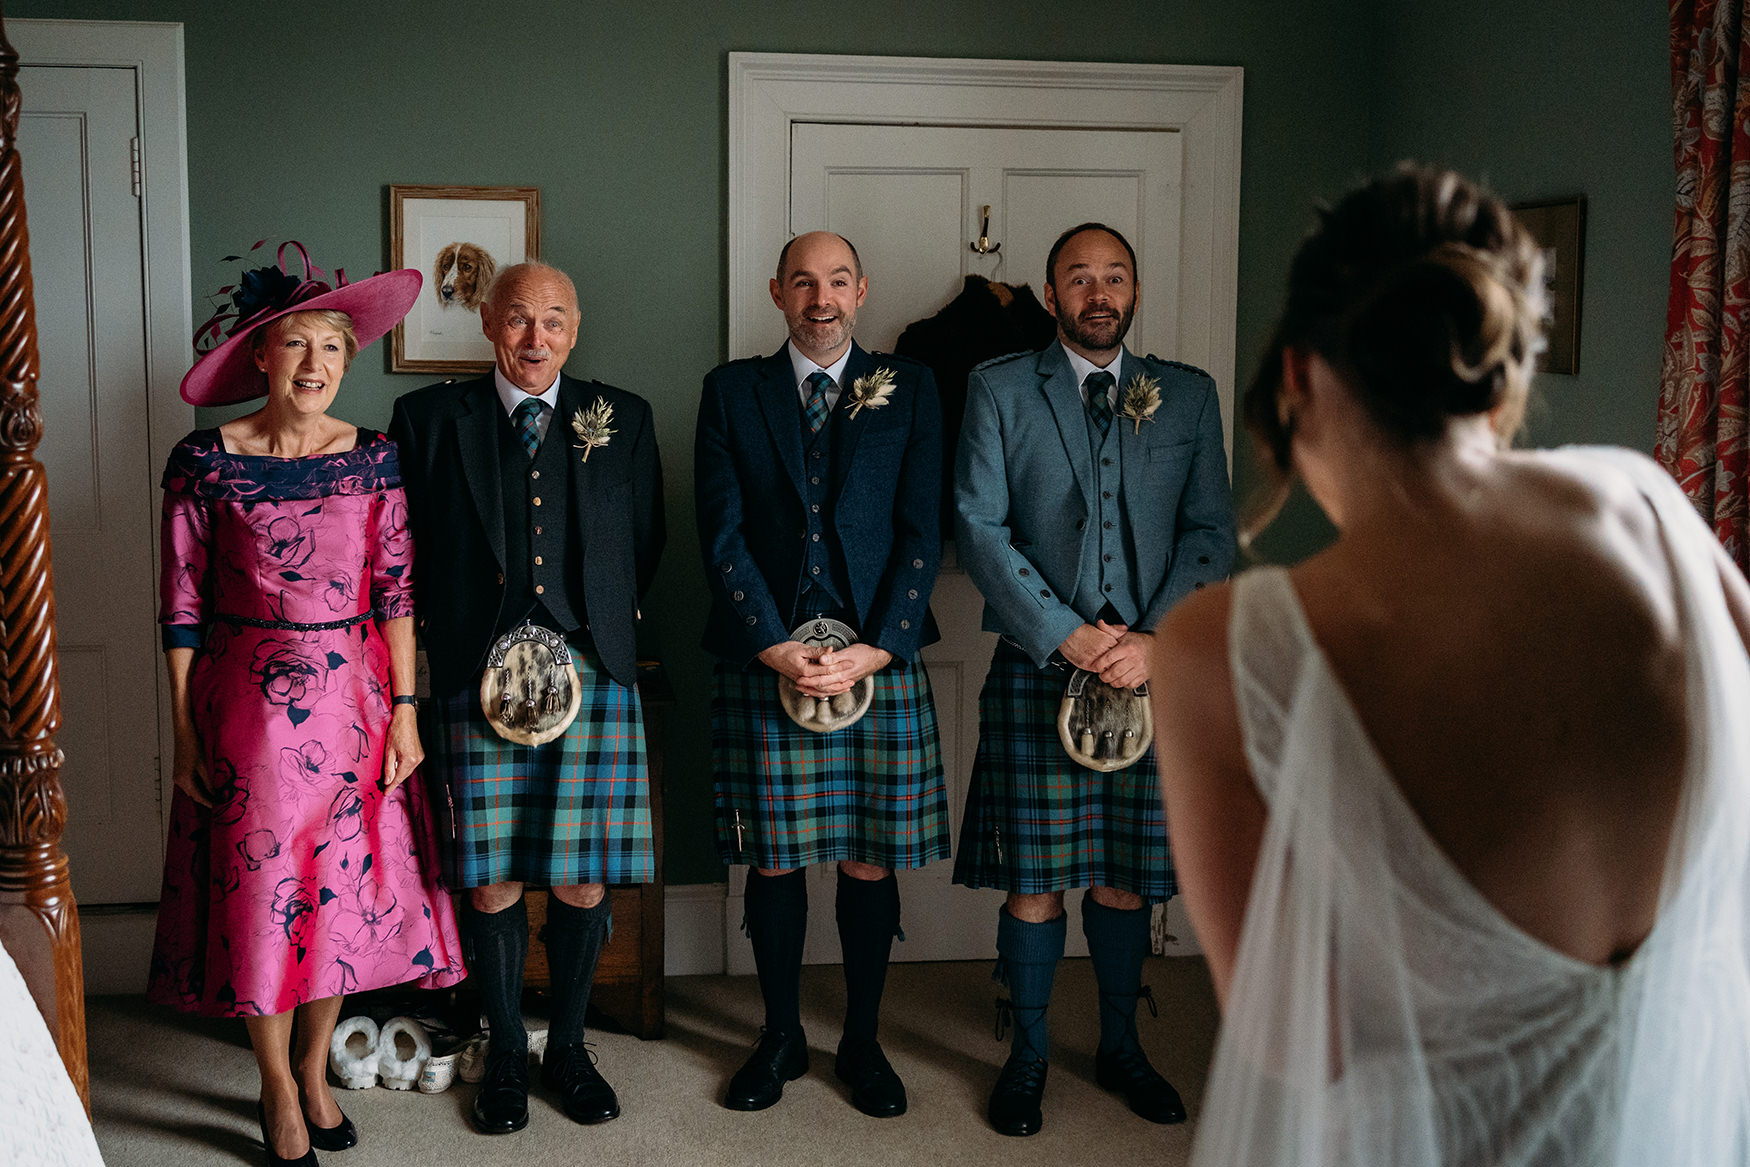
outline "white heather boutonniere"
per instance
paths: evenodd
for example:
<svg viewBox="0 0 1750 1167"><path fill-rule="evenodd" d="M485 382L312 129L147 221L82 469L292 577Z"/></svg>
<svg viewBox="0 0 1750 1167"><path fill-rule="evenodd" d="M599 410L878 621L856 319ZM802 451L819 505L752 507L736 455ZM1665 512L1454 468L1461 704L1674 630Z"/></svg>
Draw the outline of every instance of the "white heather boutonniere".
<svg viewBox="0 0 1750 1167"><path fill-rule="evenodd" d="M581 409L576 410L571 421L572 428L579 440L575 447L584 450L582 461L586 463L593 449L606 446L615 431L609 425L613 418L613 408L603 397L599 396L587 410Z"/></svg>
<svg viewBox="0 0 1750 1167"><path fill-rule="evenodd" d="M848 416L854 418L863 408L876 409L887 403L895 387L895 375L891 369L879 366L875 371L854 381L850 390L850 407Z"/></svg>
<svg viewBox="0 0 1750 1167"><path fill-rule="evenodd" d="M1123 391L1119 415L1133 422L1133 434L1138 434L1142 423L1151 422L1161 403L1160 386L1157 379L1138 373L1133 376Z"/></svg>

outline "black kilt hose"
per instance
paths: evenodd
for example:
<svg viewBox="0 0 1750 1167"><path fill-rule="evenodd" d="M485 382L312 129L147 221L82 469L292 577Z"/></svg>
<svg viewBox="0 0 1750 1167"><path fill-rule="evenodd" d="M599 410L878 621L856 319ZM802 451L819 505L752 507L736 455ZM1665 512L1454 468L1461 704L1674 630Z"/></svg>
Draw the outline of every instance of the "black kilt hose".
<svg viewBox="0 0 1750 1167"><path fill-rule="evenodd" d="M1098 885L1131 892L1151 903L1169 900L1176 892L1153 748L1130 767L1108 773L1085 768L1068 757L1057 734L1058 711L1070 674L1055 667L1038 668L1019 648L999 640L979 701L979 740L957 852L954 882L1032 895Z"/></svg>
<svg viewBox="0 0 1750 1167"><path fill-rule="evenodd" d="M454 890L516 880L537 887L650 882L654 877L654 857L641 704L637 692L610 677L594 653L571 647L581 684L582 704L575 719L562 736L538 746L525 746L501 738L484 718L476 687L435 701L429 764L446 777L450 846L444 847L445 882Z"/></svg>
<svg viewBox="0 0 1750 1167"><path fill-rule="evenodd" d="M922 660L896 661L874 674L874 696L869 712L852 726L824 735L801 728L786 715L778 698L778 673L758 662L745 670L720 660L714 672L711 714L716 825L720 854L726 864L745 863L764 869L788 869L844 859L897 869L916 868L950 855L948 811L936 713Z"/></svg>

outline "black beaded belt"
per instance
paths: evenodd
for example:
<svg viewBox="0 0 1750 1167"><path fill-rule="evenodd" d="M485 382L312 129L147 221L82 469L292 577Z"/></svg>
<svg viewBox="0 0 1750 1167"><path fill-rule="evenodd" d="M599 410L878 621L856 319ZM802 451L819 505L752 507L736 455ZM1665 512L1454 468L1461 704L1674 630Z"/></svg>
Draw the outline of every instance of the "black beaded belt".
<svg viewBox="0 0 1750 1167"><path fill-rule="evenodd" d="M217 620L236 625L265 629L306 632L335 630L355 626L373 618L374 611L367 612L344 619L326 622L308 623L263 619L223 613L216 615Z"/></svg>

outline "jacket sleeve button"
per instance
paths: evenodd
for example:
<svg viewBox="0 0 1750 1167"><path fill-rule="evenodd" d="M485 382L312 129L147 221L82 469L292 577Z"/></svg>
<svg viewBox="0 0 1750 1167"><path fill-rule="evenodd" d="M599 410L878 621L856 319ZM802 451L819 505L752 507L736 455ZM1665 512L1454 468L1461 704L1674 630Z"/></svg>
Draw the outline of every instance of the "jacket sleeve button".
<svg viewBox="0 0 1750 1167"><path fill-rule="evenodd" d="M750 627L756 626L758 622L757 617L752 615L750 615L745 618L745 624Z"/></svg>
<svg viewBox="0 0 1750 1167"><path fill-rule="evenodd" d="M1026 577L1030 575L1030 569L1023 567L1018 570L1018 574L1023 577Z"/></svg>
<svg viewBox="0 0 1750 1167"><path fill-rule="evenodd" d="M745 599L745 594L742 590L737 590L732 593L732 597L735 601L739 602Z"/></svg>
<svg viewBox="0 0 1750 1167"><path fill-rule="evenodd" d="M901 630L908 630L912 623L907 619L902 619L900 623Z"/></svg>
<svg viewBox="0 0 1750 1167"><path fill-rule="evenodd" d="M924 565L924 561L920 558L915 558L912 562L913 569L921 569Z"/></svg>
<svg viewBox="0 0 1750 1167"><path fill-rule="evenodd" d="M1047 599L1051 598L1051 593L1049 589L1041 589L1040 592L1041 597Z"/></svg>
<svg viewBox="0 0 1750 1167"><path fill-rule="evenodd" d="M909 599L917 599L919 594L916 589L908 589L907 595Z"/></svg>

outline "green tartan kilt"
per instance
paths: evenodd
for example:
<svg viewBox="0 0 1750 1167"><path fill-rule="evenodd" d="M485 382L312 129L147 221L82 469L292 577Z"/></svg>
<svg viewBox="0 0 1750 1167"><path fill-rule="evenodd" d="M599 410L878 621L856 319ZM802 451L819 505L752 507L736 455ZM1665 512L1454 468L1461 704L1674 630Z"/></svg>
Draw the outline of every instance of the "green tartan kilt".
<svg viewBox="0 0 1750 1167"><path fill-rule="evenodd" d="M720 660L714 672L711 713L716 827L720 855L726 864L745 863L762 868L790 869L831 861L849 860L898 869L916 868L950 855L948 808L936 713L927 674L921 661L897 662L874 674L875 690L870 711L852 726L825 735L801 728L784 713L778 697L778 674L761 664L744 670Z"/></svg>
<svg viewBox="0 0 1750 1167"><path fill-rule="evenodd" d="M517 880L537 887L650 882L654 877L654 857L641 704L637 692L612 679L593 652L572 647L571 653L581 681L582 703L576 718L561 736L539 746L524 746L501 738L484 718L476 687L434 701L427 768L440 781L437 800L448 830L440 831L446 884L454 890Z"/></svg>
<svg viewBox="0 0 1750 1167"><path fill-rule="evenodd" d="M1032 895L1100 885L1135 893L1151 903L1169 900L1177 889L1169 851L1154 750L1129 767L1108 774L1086 768L1069 758L1058 737L1057 717L1069 674L1056 668L1038 669L1020 649L1000 640L979 699L980 735L957 852L954 882Z"/></svg>

